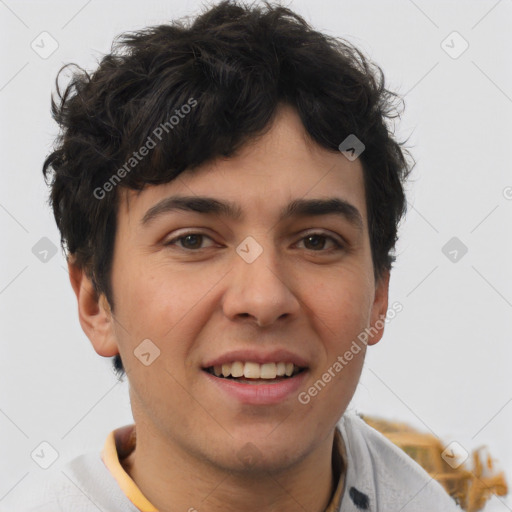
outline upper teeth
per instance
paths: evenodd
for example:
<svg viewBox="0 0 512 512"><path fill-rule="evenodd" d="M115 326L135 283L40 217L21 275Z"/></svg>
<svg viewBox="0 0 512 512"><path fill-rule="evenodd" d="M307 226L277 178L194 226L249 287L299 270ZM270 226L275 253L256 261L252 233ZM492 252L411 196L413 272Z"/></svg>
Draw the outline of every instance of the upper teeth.
<svg viewBox="0 0 512 512"><path fill-rule="evenodd" d="M227 363L213 367L214 374L217 376L222 376L226 377L230 376L235 377L242 377L254 379L273 379L280 376L291 376L294 372L300 369L292 363L286 363L284 362L259 364L254 362L245 362L237 361L232 363Z"/></svg>

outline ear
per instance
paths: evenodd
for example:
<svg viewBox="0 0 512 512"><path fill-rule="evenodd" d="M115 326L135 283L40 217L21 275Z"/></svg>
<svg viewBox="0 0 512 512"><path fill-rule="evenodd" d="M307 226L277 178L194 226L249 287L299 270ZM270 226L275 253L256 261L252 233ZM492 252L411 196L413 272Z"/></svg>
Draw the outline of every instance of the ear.
<svg viewBox="0 0 512 512"><path fill-rule="evenodd" d="M71 259L68 257L68 268L71 285L77 297L78 305L79 319L82 329L91 342L95 351L100 355L106 357L112 357L119 353L113 324L114 320L108 302L103 293L99 298L95 291L91 281L83 270L74 265Z"/></svg>
<svg viewBox="0 0 512 512"><path fill-rule="evenodd" d="M385 319L388 307L388 297L390 273L387 269L376 281L375 290L374 302L373 302L369 328L370 334L368 338L368 345L373 345L380 341L384 333Z"/></svg>

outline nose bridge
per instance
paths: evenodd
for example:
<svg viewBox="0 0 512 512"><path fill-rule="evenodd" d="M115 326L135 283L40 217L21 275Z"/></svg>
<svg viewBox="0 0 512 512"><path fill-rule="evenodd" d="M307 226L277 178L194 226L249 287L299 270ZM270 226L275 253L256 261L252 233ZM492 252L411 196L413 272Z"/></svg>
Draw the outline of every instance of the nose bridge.
<svg viewBox="0 0 512 512"><path fill-rule="evenodd" d="M261 325L268 324L273 322L284 315L294 314L298 309L299 304L297 299L287 283L286 270L270 237L261 235L257 237L247 236L236 248L236 256L233 261L233 266L229 288L226 292L227 296L224 302L225 313L232 318L239 316L251 316Z"/></svg>
<svg viewBox="0 0 512 512"><path fill-rule="evenodd" d="M279 288L286 287L283 282L285 275L280 275L282 266L279 260L278 252L273 243L270 236L259 235L257 241L254 237L250 236L243 240L236 249L239 261L236 262L236 271L240 273L242 280L252 292L253 296L263 291L269 291L274 288Z"/></svg>

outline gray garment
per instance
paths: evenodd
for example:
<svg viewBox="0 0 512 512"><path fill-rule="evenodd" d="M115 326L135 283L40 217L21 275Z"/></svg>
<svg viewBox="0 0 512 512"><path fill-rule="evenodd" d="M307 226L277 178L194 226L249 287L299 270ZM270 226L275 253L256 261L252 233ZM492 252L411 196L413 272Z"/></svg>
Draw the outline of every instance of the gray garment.
<svg viewBox="0 0 512 512"><path fill-rule="evenodd" d="M348 465L340 512L360 512L364 510L371 512L456 512L461 510L438 482L428 475L424 469L399 448L353 413L346 412L338 424L346 446Z"/></svg>
<svg viewBox="0 0 512 512"><path fill-rule="evenodd" d="M456 512L461 510L438 483L401 450L352 412L346 412L338 424L346 449L348 463L340 512ZM37 489L22 496L9 496L6 503L0 502L0 512L140 512L124 494L102 461L99 453L92 452L77 457L50 475L46 474L45 482Z"/></svg>

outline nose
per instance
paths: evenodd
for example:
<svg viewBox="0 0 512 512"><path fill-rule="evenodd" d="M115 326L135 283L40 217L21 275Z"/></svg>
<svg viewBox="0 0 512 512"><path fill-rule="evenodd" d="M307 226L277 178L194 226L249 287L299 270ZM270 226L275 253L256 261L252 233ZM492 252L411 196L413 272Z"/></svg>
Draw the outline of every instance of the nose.
<svg viewBox="0 0 512 512"><path fill-rule="evenodd" d="M223 310L225 315L233 321L238 321L242 318L248 318L259 327L269 326L280 320L289 319L295 317L300 309L300 303L293 290L294 284L290 282L291 273L286 271L282 261L279 261L275 251L267 247L255 260L249 263L235 252L232 270L227 275L228 282L223 301Z"/></svg>

